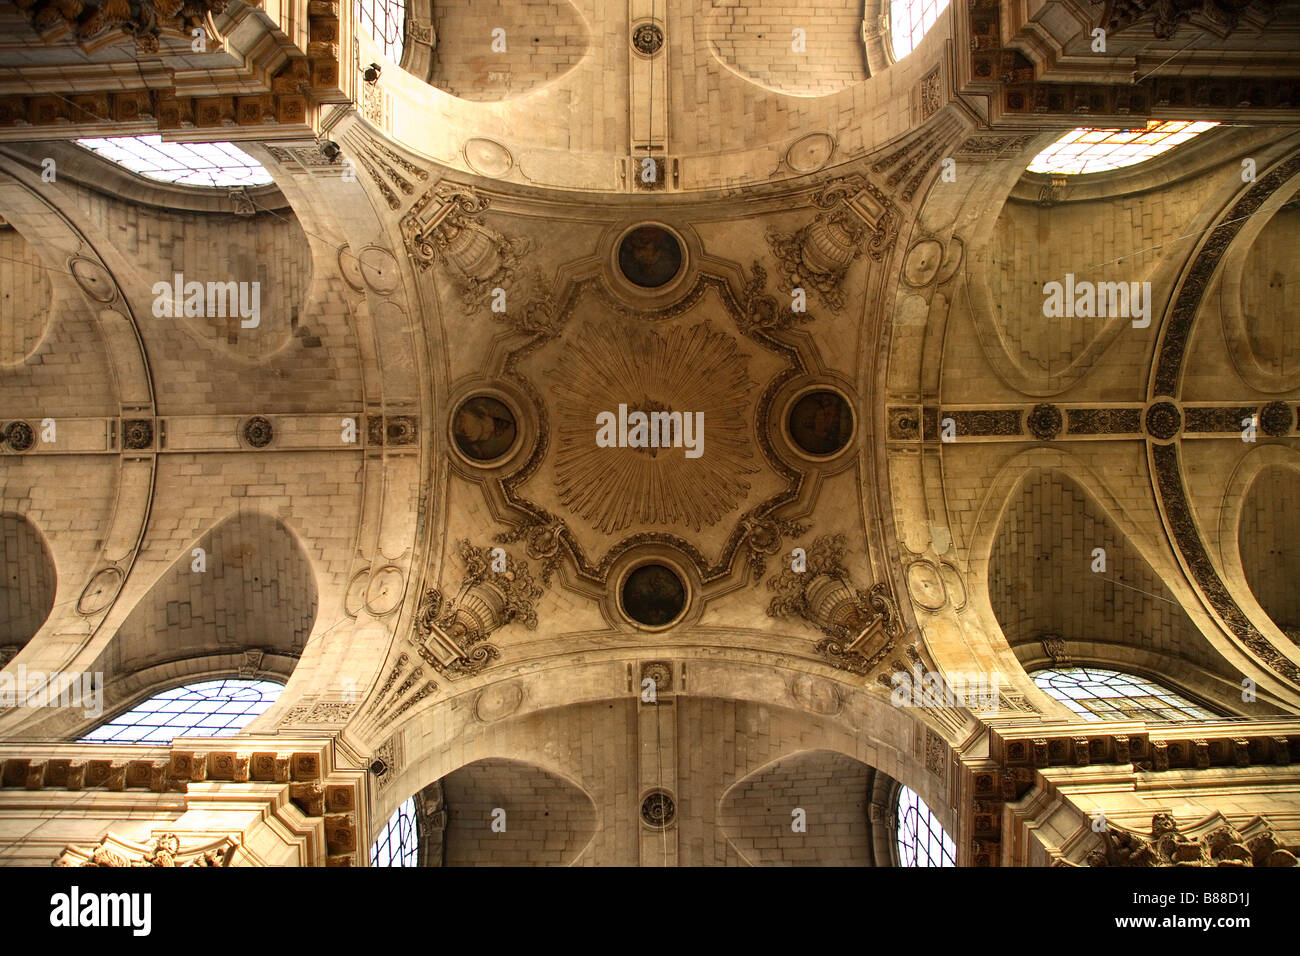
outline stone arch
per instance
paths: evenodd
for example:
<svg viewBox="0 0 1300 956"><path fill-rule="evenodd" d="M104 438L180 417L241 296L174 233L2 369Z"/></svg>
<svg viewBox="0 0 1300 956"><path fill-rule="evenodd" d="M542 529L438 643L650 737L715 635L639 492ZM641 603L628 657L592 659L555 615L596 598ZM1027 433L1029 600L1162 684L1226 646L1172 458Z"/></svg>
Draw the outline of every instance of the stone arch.
<svg viewBox="0 0 1300 956"><path fill-rule="evenodd" d="M753 865L873 866L877 841L871 813L874 769L851 757L829 750L806 750L785 755L733 783L723 794L718 807L719 825L729 845L742 862ZM795 830L795 811L802 811L803 832Z"/></svg>
<svg viewBox="0 0 1300 956"><path fill-rule="evenodd" d="M0 668L38 632L54 606L57 589L57 573L51 552L40 531L30 520L18 513L0 513Z"/></svg>
<svg viewBox="0 0 1300 956"><path fill-rule="evenodd" d="M1294 505L1300 498L1300 457L1287 448L1285 455L1256 456L1260 459L1240 481L1246 488L1236 502L1234 526L1235 541L1224 541L1222 549L1226 557L1235 550L1235 559L1228 567L1229 580L1240 580L1269 619L1293 643L1300 644L1300 556L1295 543L1300 537L1300 515Z"/></svg>
<svg viewBox="0 0 1300 956"><path fill-rule="evenodd" d="M228 516L191 543L138 601L88 669L102 675L104 715L118 713L162 691L199 680L241 676L286 682L293 671L316 618L318 599L314 569L298 538L280 521L256 512ZM36 736L77 737L105 720L104 716L85 717L80 710L61 708L41 715L28 731ZM193 548L205 550L206 571L194 571Z"/></svg>
<svg viewBox="0 0 1300 956"><path fill-rule="evenodd" d="M911 785L937 811L949 833L955 833L946 735L928 727L917 710L892 706L887 691L820 677L837 688L833 704L803 692L809 675L784 656L762 653L757 660L726 660L706 655L684 662L690 673L690 693L676 693L641 712L637 694L623 692L626 664L620 660L583 659L551 660L543 670L509 678L510 694L497 693L494 682L472 686L415 713L400 725L372 731L370 748L396 758L377 784L371 816L371 843L396 808L412 793L479 759L507 759L533 764L574 781L597 806L598 827L578 865L630 865L638 863L643 826L639 812L640 798L658 787L672 793L678 807L677 858L682 865L726 865L727 841L716 821L723 794L738 779L793 753L812 749L837 753ZM676 762L639 770L639 733L654 733L654 727L675 727ZM509 700L514 710L498 718L500 700ZM481 714L485 694L492 714Z"/></svg>
<svg viewBox="0 0 1300 956"><path fill-rule="evenodd" d="M1267 200L1263 209L1244 224L1241 232L1224 257L1218 300L1228 353L1239 376L1250 387L1271 395L1300 387L1300 354L1286 319L1300 307L1300 291L1294 272L1293 251L1300 242L1300 203L1294 199L1300 188L1300 179L1283 186Z"/></svg>
<svg viewBox="0 0 1300 956"><path fill-rule="evenodd" d="M597 808L589 795L580 786L564 776L537 765L504 758L483 758L462 766L441 779L442 797L446 813L446 827L443 833L443 866L514 866L569 865L577 861L593 838L597 823ZM491 825L495 811L502 810L503 831L494 833Z"/></svg>
<svg viewBox="0 0 1300 956"><path fill-rule="evenodd" d="M1234 713L1242 709L1228 689L1239 678L1235 670L1202 633L1177 596L1093 492L1094 487L1061 467L1033 467L1023 471L1006 494L995 534L987 546L987 601L1000 629L1025 671L1050 664L1055 659L1042 637L1059 637L1058 653L1073 664L1091 663L1155 677L1197 699L1212 701L1218 710ZM1094 547L1105 550L1105 571L1094 572Z"/></svg>

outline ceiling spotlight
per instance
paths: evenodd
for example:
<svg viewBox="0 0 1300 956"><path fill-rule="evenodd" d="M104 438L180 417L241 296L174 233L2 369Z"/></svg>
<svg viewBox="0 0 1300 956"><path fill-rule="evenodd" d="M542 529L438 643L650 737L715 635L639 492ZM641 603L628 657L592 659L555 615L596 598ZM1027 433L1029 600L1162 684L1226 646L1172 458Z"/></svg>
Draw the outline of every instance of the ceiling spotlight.
<svg viewBox="0 0 1300 956"><path fill-rule="evenodd" d="M337 144L330 140L324 140L318 145L321 152L330 163L335 162L341 152L341 148Z"/></svg>
<svg viewBox="0 0 1300 956"><path fill-rule="evenodd" d="M375 758L371 763L369 767L370 772L376 776L381 776L387 773L389 768L385 761L380 758Z"/></svg>
<svg viewBox="0 0 1300 956"><path fill-rule="evenodd" d="M382 72L382 67L377 63L372 62L369 66L364 69L363 73L363 77L366 82L373 84L377 82Z"/></svg>

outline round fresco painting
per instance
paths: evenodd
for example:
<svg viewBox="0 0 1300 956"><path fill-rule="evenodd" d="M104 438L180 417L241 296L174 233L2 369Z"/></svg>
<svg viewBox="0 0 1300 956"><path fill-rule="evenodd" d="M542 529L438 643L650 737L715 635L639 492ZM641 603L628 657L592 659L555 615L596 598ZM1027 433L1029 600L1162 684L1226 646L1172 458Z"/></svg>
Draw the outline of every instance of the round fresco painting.
<svg viewBox="0 0 1300 956"><path fill-rule="evenodd" d="M853 414L846 400L836 392L828 390L816 390L801 396L791 409L788 419L789 432L796 445L807 454L820 457L835 454L844 448L851 440L853 428Z"/></svg>
<svg viewBox="0 0 1300 956"><path fill-rule="evenodd" d="M658 288L668 283L679 274L683 261L683 253L679 240L667 230L659 226L645 225L631 230L621 241L618 251L618 261L621 272L632 283L643 288Z"/></svg>
<svg viewBox="0 0 1300 956"><path fill-rule="evenodd" d="M633 620L648 627L659 627L669 624L681 615L686 603L686 588L680 577L668 567L660 564L647 564L634 569L624 581L621 597L623 611Z"/></svg>
<svg viewBox="0 0 1300 956"><path fill-rule="evenodd" d="M452 424L453 437L460 451L474 461L487 462L495 460L506 454L514 444L517 434L517 425L514 414L506 404L491 396L477 395L469 398L460 405L455 413Z"/></svg>

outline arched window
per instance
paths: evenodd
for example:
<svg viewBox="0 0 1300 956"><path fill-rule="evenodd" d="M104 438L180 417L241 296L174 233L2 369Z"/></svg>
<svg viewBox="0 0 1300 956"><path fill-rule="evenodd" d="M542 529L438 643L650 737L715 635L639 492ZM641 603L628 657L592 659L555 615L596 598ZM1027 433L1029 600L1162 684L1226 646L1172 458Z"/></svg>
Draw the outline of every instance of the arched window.
<svg viewBox="0 0 1300 956"><path fill-rule="evenodd" d="M890 40L894 58L898 60L910 53L920 42L925 33L931 29L942 12L947 8L949 0L890 0Z"/></svg>
<svg viewBox="0 0 1300 956"><path fill-rule="evenodd" d="M1090 721L1119 720L1173 721L1215 719L1215 715L1150 680L1113 670L1089 667L1074 667L1062 669L1044 669L1031 674L1037 686L1081 716Z"/></svg>
<svg viewBox="0 0 1300 956"><path fill-rule="evenodd" d="M371 866L384 867L418 867L418 833L416 827L414 797L407 799L394 813L371 848L370 857Z"/></svg>
<svg viewBox="0 0 1300 956"><path fill-rule="evenodd" d="M164 143L157 134L137 137L78 139L77 144L150 179L181 185L211 187L258 186L273 183L273 178L260 163L231 143Z"/></svg>
<svg viewBox="0 0 1300 956"><path fill-rule="evenodd" d="M404 45L405 0L358 0L355 7L358 22L363 30L379 45L386 57L394 63L400 64Z"/></svg>
<svg viewBox="0 0 1300 956"><path fill-rule="evenodd" d="M1078 128L1066 134L1037 155L1027 167L1028 171L1037 173L1082 174L1100 172L1134 165L1152 158L1219 124L1212 122L1173 121L1165 122L1151 121L1146 127L1137 129L1108 129Z"/></svg>
<svg viewBox="0 0 1300 956"><path fill-rule="evenodd" d="M897 806L898 824L897 842L901 867L956 867L956 847L928 806L913 790L905 786L900 789Z"/></svg>
<svg viewBox="0 0 1300 956"><path fill-rule="evenodd" d="M174 737L187 736L221 737L235 734L267 710L279 697L283 685L267 681L231 680L203 681L168 690L151 698L125 713L101 725L80 740L89 743L111 743L168 744Z"/></svg>

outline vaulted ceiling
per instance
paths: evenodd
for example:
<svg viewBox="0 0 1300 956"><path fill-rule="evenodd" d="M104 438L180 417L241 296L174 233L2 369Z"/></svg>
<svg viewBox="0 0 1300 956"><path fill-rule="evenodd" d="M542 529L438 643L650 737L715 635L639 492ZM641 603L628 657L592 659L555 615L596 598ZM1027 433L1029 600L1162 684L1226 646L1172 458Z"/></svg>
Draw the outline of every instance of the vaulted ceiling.
<svg viewBox="0 0 1300 956"><path fill-rule="evenodd" d="M679 859L766 861L760 792L801 775L841 780L835 799L866 808L875 770L915 789L951 824L955 778L948 755L980 721L970 708L898 709L890 686L915 669L996 675L998 709L1023 719L1070 719L1026 671L1064 658L1153 674L1230 716L1300 711L1300 665L1287 505L1296 474L1297 354L1290 330L1300 175L1296 4L1244 9L1234 28L1205 29L1178 71L1155 71L1200 21L1157 39L1149 17L1113 30L1105 55L1088 54L1102 5L961 3L895 63L873 1L803 10L771 4L413 3L400 65L355 27L348 4L311 3L312 41L285 30L270 7L203 5L204 20L253 92L236 96L169 27L156 54L83 40L9 13L0 62L36 77L64 117L43 123L40 98L11 84L0 109L0 410L1 607L22 606L0 629L16 666L104 671L112 707L196 675L277 676L289 685L255 730L334 733L355 754L383 758L374 821L432 782L473 806L517 776L554 789L584 838L554 849L558 859L632 853L588 819L652 788L710 808L680 830ZM94 105L94 71L137 58L169 76L118 131L237 141L275 177L273 187L202 191L150 182L65 141L115 128ZM1144 164L1078 178L1026 173L1031 158L1069 129L1197 117L1225 123ZM159 315L154 285L174 278L260 284L260 318ZM1047 286L1078 281L1150 284L1147 314L1047 315ZM564 757L546 736L613 722L641 762L616 768ZM748 722L782 743L691 763L701 721ZM71 715L0 712L0 734L65 736L83 730ZM636 697L647 676L677 708L662 725ZM851 860L881 853L866 819L842 843ZM662 428L660 448L638 439L636 412Z"/></svg>

